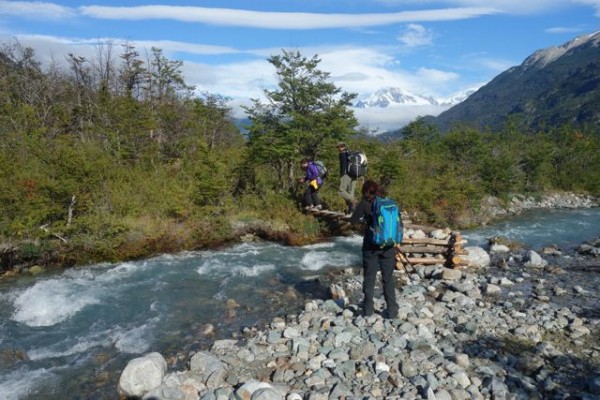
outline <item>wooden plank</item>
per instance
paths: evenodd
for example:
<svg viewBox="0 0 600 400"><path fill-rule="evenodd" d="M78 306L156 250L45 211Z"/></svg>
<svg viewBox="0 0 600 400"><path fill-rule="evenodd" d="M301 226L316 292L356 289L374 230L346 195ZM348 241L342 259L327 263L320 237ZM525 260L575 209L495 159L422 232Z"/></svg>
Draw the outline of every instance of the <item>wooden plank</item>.
<svg viewBox="0 0 600 400"><path fill-rule="evenodd" d="M435 247L416 246L404 245L400 245L398 248L400 252L407 253L420 253L439 254L443 254L447 253L451 250L446 247L435 246Z"/></svg>
<svg viewBox="0 0 600 400"><path fill-rule="evenodd" d="M421 258L407 257L408 262L413 265L420 265L418 264L425 265L442 264L446 264L448 260L444 259L439 259L431 257L423 258Z"/></svg>
<svg viewBox="0 0 600 400"><path fill-rule="evenodd" d="M403 238L402 243L402 245L429 245L444 246L448 247L449 246L449 242L448 240L444 240L429 238Z"/></svg>
<svg viewBox="0 0 600 400"><path fill-rule="evenodd" d="M452 249L449 254L456 255L468 255L468 251L463 249Z"/></svg>

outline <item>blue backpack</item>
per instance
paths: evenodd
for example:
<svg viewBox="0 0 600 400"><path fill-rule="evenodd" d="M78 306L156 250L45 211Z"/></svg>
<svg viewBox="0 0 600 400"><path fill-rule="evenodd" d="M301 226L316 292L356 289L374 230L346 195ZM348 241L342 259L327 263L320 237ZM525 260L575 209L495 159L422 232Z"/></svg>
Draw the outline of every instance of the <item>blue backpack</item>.
<svg viewBox="0 0 600 400"><path fill-rule="evenodd" d="M401 218L399 206L391 199L386 197L376 197L372 207L372 223L371 227L372 237L372 243L382 248L389 248L401 243L403 238L403 224Z"/></svg>

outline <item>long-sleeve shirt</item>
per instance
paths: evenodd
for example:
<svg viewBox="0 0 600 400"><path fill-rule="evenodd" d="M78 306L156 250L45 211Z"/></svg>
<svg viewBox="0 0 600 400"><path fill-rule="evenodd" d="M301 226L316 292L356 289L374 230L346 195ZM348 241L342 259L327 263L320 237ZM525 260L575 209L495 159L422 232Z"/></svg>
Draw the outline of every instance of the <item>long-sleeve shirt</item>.
<svg viewBox="0 0 600 400"><path fill-rule="evenodd" d="M362 198L355 208L350 218L350 223L354 225L356 224L363 223L365 224L364 236L363 241L363 250L368 249L378 249L378 247L372 243L371 237L372 233L371 227L373 215L372 214L372 203Z"/></svg>
<svg viewBox="0 0 600 400"><path fill-rule="evenodd" d="M341 177L347 174L348 168L348 151L346 150L339 153L340 176Z"/></svg>
<svg viewBox="0 0 600 400"><path fill-rule="evenodd" d="M306 170L306 174L304 180L307 182L309 182L316 179L319 186L323 185L322 184L322 180L319 176L319 174L318 170L316 166L313 162L309 162Z"/></svg>

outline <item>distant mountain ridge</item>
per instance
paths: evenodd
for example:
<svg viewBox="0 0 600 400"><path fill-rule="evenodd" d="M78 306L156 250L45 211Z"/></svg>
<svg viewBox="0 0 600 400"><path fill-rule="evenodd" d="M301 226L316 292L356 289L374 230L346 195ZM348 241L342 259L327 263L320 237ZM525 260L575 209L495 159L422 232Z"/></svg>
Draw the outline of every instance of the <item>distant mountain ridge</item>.
<svg viewBox="0 0 600 400"><path fill-rule="evenodd" d="M359 108L383 108L403 106L436 105L434 106L451 106L460 103L477 90L477 88L473 88L454 94L447 98L437 98L433 96L420 95L401 88L393 87L387 87L378 90L366 98L356 102L354 107Z"/></svg>
<svg viewBox="0 0 600 400"><path fill-rule="evenodd" d="M515 116L522 127L537 130L567 124L590 127L600 130L600 71L600 31L591 34L579 36L562 45L539 50L527 57L521 65L509 69L502 73L471 95L463 102L459 103L435 117L428 116L424 120L436 126L443 132L447 130L455 123L466 124L479 129L489 128L493 130L500 129L508 117Z"/></svg>

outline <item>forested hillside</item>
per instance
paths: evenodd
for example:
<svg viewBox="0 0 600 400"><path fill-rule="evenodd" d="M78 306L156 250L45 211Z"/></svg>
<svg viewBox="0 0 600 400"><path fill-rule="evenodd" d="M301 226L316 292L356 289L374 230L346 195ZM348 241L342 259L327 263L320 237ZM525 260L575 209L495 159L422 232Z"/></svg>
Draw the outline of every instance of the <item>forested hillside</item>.
<svg viewBox="0 0 600 400"><path fill-rule="evenodd" d="M435 117L427 117L427 121L433 124L442 131L448 131L453 124L467 125L480 129L500 130L507 119L518 120L523 130L547 130L557 126L568 124L579 129L586 129L600 134L600 55L600 31L592 34L580 36L560 46L539 50L531 55L520 65L506 70L465 100Z"/></svg>
<svg viewBox="0 0 600 400"><path fill-rule="evenodd" d="M99 45L94 60L71 54L63 64L41 65L32 50L11 42L2 46L0 60L0 217L1 269L34 263L66 264L129 259L155 254L222 244L248 231L296 245L335 231L300 211L299 197L303 190L295 182L300 173L298 162L303 156L322 158L332 172L320 194L326 207L342 211L345 204L337 192L337 140L347 140L350 148L363 150L369 157L369 177L385 182L392 196L422 222L468 225L482 197L490 194L502 197L510 193L533 193L557 189L600 193L600 138L564 125L545 132L521 132L508 124L501 134L458 129L443 136L420 119L407 127L402 141L383 142L356 132L357 122L350 108L354 95L342 91L329 81L329 73L319 70L319 58L284 52L268 59L280 79L278 89L264 92L268 102L255 101L246 109L251 121L246 138L233 125L226 99L213 94L195 95L182 76L180 62L167 59L159 48L142 57L132 45Z"/></svg>

